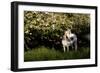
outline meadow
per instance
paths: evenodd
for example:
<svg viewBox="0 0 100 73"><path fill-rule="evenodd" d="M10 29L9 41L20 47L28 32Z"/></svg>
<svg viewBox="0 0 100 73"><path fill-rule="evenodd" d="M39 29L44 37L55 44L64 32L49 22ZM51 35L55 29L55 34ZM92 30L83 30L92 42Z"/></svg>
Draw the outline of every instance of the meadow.
<svg viewBox="0 0 100 73"><path fill-rule="evenodd" d="M38 47L34 49L26 51L24 55L24 60L25 62L32 61L44 61L57 60L64 60L77 59L85 59L90 58L90 49L88 47L84 48L79 48L78 51L72 50L71 49L68 53L67 51L65 52L64 52L60 50L56 50L53 48L51 49L47 47L41 46L42 47Z"/></svg>

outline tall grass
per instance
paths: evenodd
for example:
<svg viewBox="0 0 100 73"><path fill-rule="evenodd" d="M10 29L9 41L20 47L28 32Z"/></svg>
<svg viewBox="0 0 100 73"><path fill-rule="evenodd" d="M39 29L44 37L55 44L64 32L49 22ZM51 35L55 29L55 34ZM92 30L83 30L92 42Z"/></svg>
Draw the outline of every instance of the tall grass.
<svg viewBox="0 0 100 73"><path fill-rule="evenodd" d="M71 49L68 53L67 51L65 52L58 50L52 49L45 47L41 46L43 47L38 47L28 51L24 52L24 60L25 62L30 61L41 61L54 60L63 60L76 59L83 59L90 58L90 49L88 48L79 48L79 50L78 51L72 50Z"/></svg>

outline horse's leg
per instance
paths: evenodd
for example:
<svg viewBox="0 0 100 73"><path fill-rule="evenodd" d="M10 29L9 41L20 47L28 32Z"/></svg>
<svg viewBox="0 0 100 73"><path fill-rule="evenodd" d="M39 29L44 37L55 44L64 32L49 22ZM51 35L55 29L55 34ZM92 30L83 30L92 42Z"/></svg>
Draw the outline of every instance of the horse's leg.
<svg viewBox="0 0 100 73"><path fill-rule="evenodd" d="M74 48L74 44L71 45L72 49Z"/></svg>
<svg viewBox="0 0 100 73"><path fill-rule="evenodd" d="M64 53L66 49L64 45L63 48Z"/></svg>
<svg viewBox="0 0 100 73"><path fill-rule="evenodd" d="M69 52L69 46L67 46L67 52Z"/></svg>

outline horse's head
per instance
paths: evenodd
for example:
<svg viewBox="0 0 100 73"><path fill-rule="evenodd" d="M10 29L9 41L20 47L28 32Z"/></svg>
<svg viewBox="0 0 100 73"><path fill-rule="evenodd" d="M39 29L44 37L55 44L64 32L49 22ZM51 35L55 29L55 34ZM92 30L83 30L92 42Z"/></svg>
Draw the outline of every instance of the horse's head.
<svg viewBox="0 0 100 73"><path fill-rule="evenodd" d="M68 29L64 32L64 36L65 34L68 38L70 36L71 32L71 31L72 30Z"/></svg>
<svg viewBox="0 0 100 73"><path fill-rule="evenodd" d="M64 34L63 38L67 40L68 41L72 40L70 38L71 30L69 29L65 31Z"/></svg>

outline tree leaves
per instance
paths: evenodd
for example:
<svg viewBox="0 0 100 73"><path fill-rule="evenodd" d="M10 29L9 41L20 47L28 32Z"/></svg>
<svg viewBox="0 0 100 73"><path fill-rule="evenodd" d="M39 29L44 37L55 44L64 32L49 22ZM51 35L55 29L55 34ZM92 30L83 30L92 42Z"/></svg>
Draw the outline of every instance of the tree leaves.
<svg viewBox="0 0 100 73"><path fill-rule="evenodd" d="M25 37L27 37L34 41L32 38L34 38L38 43L40 42L36 39L42 40L45 40L45 38L48 40L55 40L57 38L61 39L59 38L63 35L64 31L68 29L69 28L73 31L71 32L77 33L75 34L80 35L84 33L89 33L90 31L90 14L76 13L65 13L51 12L47 12L31 11L24 11L24 35L26 36L24 36L26 40L25 42L27 42L28 39L28 41L30 40ZM30 44L29 42L28 44ZM42 36L42 39L41 38Z"/></svg>

